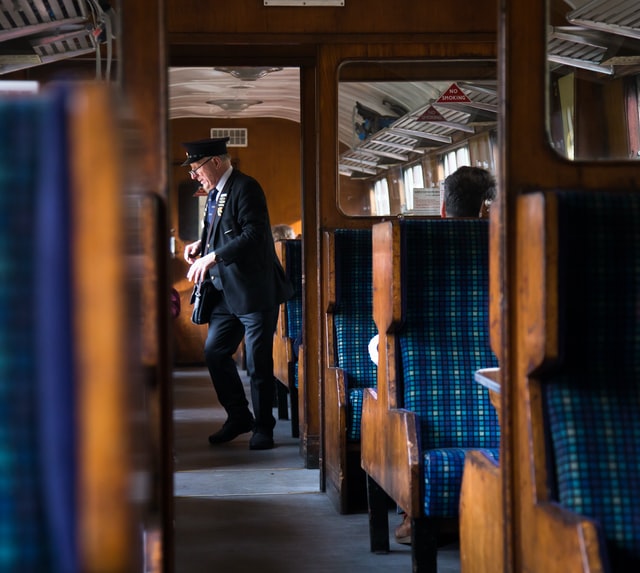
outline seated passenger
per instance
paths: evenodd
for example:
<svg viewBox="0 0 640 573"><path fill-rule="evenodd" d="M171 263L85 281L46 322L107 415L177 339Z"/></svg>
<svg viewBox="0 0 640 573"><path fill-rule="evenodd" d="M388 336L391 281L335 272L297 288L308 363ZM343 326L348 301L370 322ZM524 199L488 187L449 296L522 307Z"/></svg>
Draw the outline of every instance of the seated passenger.
<svg viewBox="0 0 640 573"><path fill-rule="evenodd" d="M273 225L271 229L274 241L288 239L297 239L296 234L294 230L291 226L284 224L279 224L277 225Z"/></svg>
<svg viewBox="0 0 640 573"><path fill-rule="evenodd" d="M495 199L496 189L495 179L488 170L476 167L463 166L447 177L444 182L444 194L441 212L441 217L486 217L490 203Z"/></svg>
<svg viewBox="0 0 640 573"><path fill-rule="evenodd" d="M446 178L444 183L445 189L443 202L441 206L441 217L473 217L488 218L490 203L495 199L495 178L485 169L474 167L463 166ZM376 334L371 340L368 347L371 360L378 365L378 335Z"/></svg>

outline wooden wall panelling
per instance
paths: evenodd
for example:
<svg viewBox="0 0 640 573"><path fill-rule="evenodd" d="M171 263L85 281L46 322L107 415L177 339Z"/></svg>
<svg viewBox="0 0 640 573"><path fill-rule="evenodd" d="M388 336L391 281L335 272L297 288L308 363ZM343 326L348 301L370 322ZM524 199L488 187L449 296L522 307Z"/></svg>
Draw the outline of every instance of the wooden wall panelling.
<svg viewBox="0 0 640 573"><path fill-rule="evenodd" d="M473 34L494 33L496 25L496 5L494 1L484 0L473 4L473 19L464 19L464 30L460 30L461 19L458 6L454 4L442 4L436 11L430 3L420 3L413 0L401 0L391 3L385 0L368 0L365 7L361 0L347 0L343 7L265 7L262 2L254 0L238 0L219 10L196 0L168 0L167 7L170 34L196 34L215 33L220 43L268 43L276 36L280 37L287 36L296 43L322 43L321 38L331 38L325 42L333 42L335 37L346 41L389 41L389 36L395 36L404 41L427 34L444 35L460 32Z"/></svg>
<svg viewBox="0 0 640 573"><path fill-rule="evenodd" d="M301 133L302 148L301 163L302 190L301 199L303 245L303 345L300 350L299 359L299 384L300 450L307 468L319 468L321 453L321 404L320 399L321 373L320 339L322 328L319 321L321 296L320 255L320 242L317 176L318 146L318 135L319 123L317 97L317 65L315 60L311 63L303 64L300 69Z"/></svg>

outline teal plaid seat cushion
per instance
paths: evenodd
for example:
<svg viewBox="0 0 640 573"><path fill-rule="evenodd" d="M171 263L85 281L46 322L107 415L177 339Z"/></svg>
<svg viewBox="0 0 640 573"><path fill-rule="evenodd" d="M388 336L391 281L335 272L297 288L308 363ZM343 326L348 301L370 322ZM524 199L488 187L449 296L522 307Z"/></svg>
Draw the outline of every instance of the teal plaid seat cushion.
<svg viewBox="0 0 640 573"><path fill-rule="evenodd" d="M292 297L285 302L285 307L287 335L292 341L301 340L302 320L303 313L302 302L302 241L297 239L285 240L286 273L287 277L291 282L294 288L294 293ZM297 365L294 369L294 386L298 388L298 372Z"/></svg>
<svg viewBox="0 0 640 573"><path fill-rule="evenodd" d="M488 222L484 220L409 220L402 222L402 233L404 324L397 334L401 366L399 374L404 408L416 413L419 427L419 444L425 463L425 514L429 516L456 516L462 475L454 460L463 459L463 449L498 449L500 432L496 413L485 388L474 381L474 371L498 365L490 346L488 308Z"/></svg>
<svg viewBox="0 0 640 573"><path fill-rule="evenodd" d="M37 411L38 400L37 373L38 363L35 344L37 326L34 309L36 267L33 257L37 250L33 221L38 182L38 155L37 134L41 127L41 107L34 101L0 101L0 217L0 247L2 251L2 280L0 286L0 571L44 571L49 557L41 496L38 424Z"/></svg>
<svg viewBox="0 0 640 573"><path fill-rule="evenodd" d="M640 196L614 193L588 193L569 192L559 194L560 239L559 256L560 278L561 337L564 358L561 367L542 385L551 441L558 502L580 514L595 519L605 540L609 560L614 571L638 570L640 557Z"/></svg>
<svg viewBox="0 0 640 573"><path fill-rule="evenodd" d="M479 450L491 460L497 463L499 459L499 448L442 448L425 451L423 458L424 468L425 498L424 503L425 515L433 517L449 517L457 515L460 498L460 486L463 474L466 453L471 450Z"/></svg>
<svg viewBox="0 0 640 573"><path fill-rule="evenodd" d="M66 96L67 91L62 87L37 97L0 100L0 248L3 252L2 269L4 279L0 286L0 572L49 571L77 571L76 491L75 428L75 392L71 333L73 329L70 307L72 294L70 283L70 213L66 114L70 108Z"/></svg>
<svg viewBox="0 0 640 573"><path fill-rule="evenodd" d="M349 405L348 414L348 440L359 441L362 409L362 389L377 386L377 368L370 358L368 350L369 341L378 332L373 319L372 292L372 242L370 229L340 229L335 231L336 291L336 305L334 317L336 348L336 365L346 372ZM360 388L360 392L352 392Z"/></svg>
<svg viewBox="0 0 640 573"><path fill-rule="evenodd" d="M361 424L364 388L350 388L348 391L348 396L349 418L347 430L347 439L350 441L360 441L361 437Z"/></svg>
<svg viewBox="0 0 640 573"><path fill-rule="evenodd" d="M294 295L285 303L287 323L287 335L294 341L301 331L302 325L302 246L300 240L285 240L286 272L287 277L291 282L294 288Z"/></svg>

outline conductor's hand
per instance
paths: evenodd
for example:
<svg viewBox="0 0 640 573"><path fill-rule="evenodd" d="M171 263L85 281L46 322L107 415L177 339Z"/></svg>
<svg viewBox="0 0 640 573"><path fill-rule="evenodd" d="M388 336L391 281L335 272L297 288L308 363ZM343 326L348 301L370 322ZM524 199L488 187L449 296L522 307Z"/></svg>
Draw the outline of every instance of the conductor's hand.
<svg viewBox="0 0 640 573"><path fill-rule="evenodd" d="M194 242L187 245L184 250L184 258L189 264L193 264L201 251L201 240L199 240Z"/></svg>
<svg viewBox="0 0 640 573"><path fill-rule="evenodd" d="M187 277L189 281L196 283L200 282L207 277L207 270L215 265L215 253L212 252L207 255L196 260L191 266L188 272Z"/></svg>

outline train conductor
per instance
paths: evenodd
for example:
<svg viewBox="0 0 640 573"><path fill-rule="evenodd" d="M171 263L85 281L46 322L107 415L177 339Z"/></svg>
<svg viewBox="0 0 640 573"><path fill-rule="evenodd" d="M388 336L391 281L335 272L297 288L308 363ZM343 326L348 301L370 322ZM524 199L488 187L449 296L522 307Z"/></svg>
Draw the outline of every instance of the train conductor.
<svg viewBox="0 0 640 573"><path fill-rule="evenodd" d="M229 138L215 138L182 143L188 154L183 166L189 165L191 178L196 179L209 194L204 219L201 239L185 246L184 257L190 265L186 278L195 283L210 278L213 283L214 303L205 344L205 360L220 402L228 416L221 429L209 436L209 442L214 445L231 441L239 435L251 431L250 450L261 450L274 448L273 433L275 419L272 413L275 388L272 351L279 305L293 295L293 288L286 278L275 251L265 194L257 180L232 167L226 144ZM233 356L244 336L245 341L247 371L249 375L253 410L252 415Z"/></svg>

